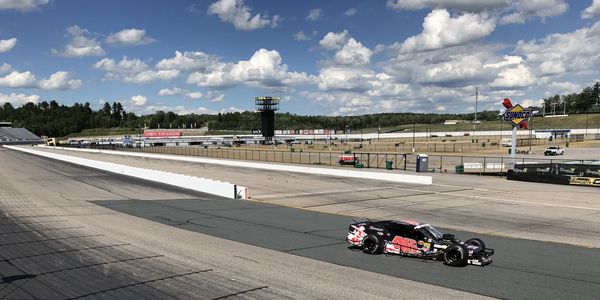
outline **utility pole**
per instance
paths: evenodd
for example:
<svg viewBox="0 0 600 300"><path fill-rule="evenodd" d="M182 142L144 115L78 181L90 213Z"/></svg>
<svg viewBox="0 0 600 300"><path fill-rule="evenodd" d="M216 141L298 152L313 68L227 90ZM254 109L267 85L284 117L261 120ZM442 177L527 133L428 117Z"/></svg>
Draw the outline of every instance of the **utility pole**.
<svg viewBox="0 0 600 300"><path fill-rule="evenodd" d="M415 140L416 124L416 114L413 114L413 134L412 149L413 154L415 151Z"/></svg>
<svg viewBox="0 0 600 300"><path fill-rule="evenodd" d="M475 89L475 99L476 97L475 110L474 119L473 128L475 131L477 122L478 104L478 99L479 89L478 85Z"/></svg>

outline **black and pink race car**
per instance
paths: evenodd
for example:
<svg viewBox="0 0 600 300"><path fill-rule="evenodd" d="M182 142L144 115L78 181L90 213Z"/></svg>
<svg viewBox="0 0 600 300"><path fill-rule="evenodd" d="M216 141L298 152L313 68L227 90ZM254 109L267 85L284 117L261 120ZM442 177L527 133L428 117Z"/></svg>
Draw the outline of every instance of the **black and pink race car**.
<svg viewBox="0 0 600 300"><path fill-rule="evenodd" d="M347 240L350 247L362 249L366 253L373 254L384 253L418 257L428 259L444 260L448 266L465 266L469 264L483 266L493 263L491 257L494 253L493 249L487 248L482 240L475 238L470 239L463 242L457 239L451 234L443 234L429 224L419 223L412 221L372 221L368 220L355 222L350 225Z"/></svg>

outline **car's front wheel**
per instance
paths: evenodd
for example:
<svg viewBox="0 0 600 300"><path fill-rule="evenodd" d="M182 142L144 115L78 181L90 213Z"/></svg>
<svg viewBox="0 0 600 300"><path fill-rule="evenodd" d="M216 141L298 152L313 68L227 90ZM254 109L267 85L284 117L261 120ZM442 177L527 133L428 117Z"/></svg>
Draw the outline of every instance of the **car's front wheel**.
<svg viewBox="0 0 600 300"><path fill-rule="evenodd" d="M444 255L444 260L447 265L451 266L460 267L468 265L468 249L463 245L459 244L455 244L448 247Z"/></svg>
<svg viewBox="0 0 600 300"><path fill-rule="evenodd" d="M381 252L381 247L382 249L381 243L378 237L374 235L369 235L364 239L363 244L363 251L364 253L373 254L377 254Z"/></svg>

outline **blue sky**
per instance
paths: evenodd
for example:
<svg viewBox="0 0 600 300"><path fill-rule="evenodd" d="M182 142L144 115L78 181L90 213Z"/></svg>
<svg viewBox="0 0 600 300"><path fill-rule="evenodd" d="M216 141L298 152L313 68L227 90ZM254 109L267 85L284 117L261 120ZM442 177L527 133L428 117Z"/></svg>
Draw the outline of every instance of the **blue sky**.
<svg viewBox="0 0 600 300"><path fill-rule="evenodd" d="M487 0L278 1L238 0L182 1L126 1L0 0L0 103L9 102L16 106L31 102L55 100L63 104L90 102L95 109L105 102L121 101L127 111L146 114L161 110L183 113L211 113L252 110L254 96L269 95L282 97L281 111L307 115L351 115L382 112L473 112L475 106L474 87L480 88L479 109L501 109L500 99L507 97L526 106L535 104L545 97L576 92L600 80L600 0Z"/></svg>

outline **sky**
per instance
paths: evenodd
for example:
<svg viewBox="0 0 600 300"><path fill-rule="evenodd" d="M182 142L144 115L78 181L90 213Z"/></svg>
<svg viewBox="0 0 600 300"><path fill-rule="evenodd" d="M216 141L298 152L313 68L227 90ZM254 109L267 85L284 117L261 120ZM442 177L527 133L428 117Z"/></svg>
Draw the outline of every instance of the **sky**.
<svg viewBox="0 0 600 300"><path fill-rule="evenodd" d="M8 101L15 106L53 100L65 105L88 102L96 109L106 102L122 102L126 111L144 115L160 110L186 114L218 113L254 110L253 98L259 96L281 96L280 111L303 115L354 115L393 112L470 113L476 108L475 91L478 87L477 110L499 110L504 97L524 106L531 106L552 95L578 92L600 80L600 0L382 0L378 1L344 0L315 1L239 0L174 1L164 0L98 0L78 1L56 0L0 0L0 105Z"/></svg>

